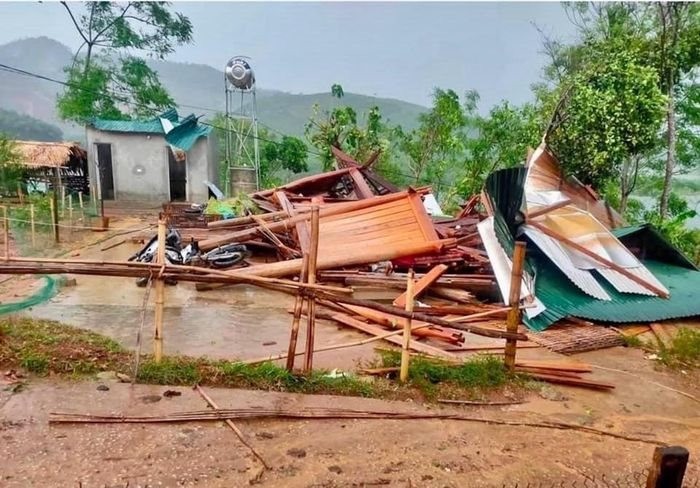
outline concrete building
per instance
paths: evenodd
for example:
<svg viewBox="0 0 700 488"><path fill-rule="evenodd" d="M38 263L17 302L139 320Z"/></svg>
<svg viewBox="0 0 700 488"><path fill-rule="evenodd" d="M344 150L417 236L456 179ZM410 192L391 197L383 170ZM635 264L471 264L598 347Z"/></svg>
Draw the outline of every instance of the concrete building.
<svg viewBox="0 0 700 488"><path fill-rule="evenodd" d="M145 202L158 203L173 201L206 202L210 196L208 183L218 184L218 149L210 127L199 124L193 114L181 120L176 110L172 109L160 116L149 120L115 120L95 119L87 126L87 148L90 180L103 200L114 200L118 202Z"/></svg>

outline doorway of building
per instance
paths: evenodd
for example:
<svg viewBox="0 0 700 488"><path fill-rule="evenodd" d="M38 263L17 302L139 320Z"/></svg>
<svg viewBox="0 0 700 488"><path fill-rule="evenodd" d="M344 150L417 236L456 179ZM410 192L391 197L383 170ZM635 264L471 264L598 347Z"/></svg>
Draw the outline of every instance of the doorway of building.
<svg viewBox="0 0 700 488"><path fill-rule="evenodd" d="M169 147L167 148L169 163L169 175L170 197L170 201L185 201L187 196L186 186L187 182L186 173L186 153L183 151L174 151Z"/></svg>
<svg viewBox="0 0 700 488"><path fill-rule="evenodd" d="M111 145L107 143L96 143L97 160L98 164L100 188L101 194L100 196L102 200L114 200L115 198Z"/></svg>

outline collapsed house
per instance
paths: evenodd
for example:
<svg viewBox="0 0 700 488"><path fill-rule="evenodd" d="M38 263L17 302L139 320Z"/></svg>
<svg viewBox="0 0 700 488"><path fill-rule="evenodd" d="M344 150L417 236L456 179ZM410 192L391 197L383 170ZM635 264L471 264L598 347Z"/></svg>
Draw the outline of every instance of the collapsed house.
<svg viewBox="0 0 700 488"><path fill-rule="evenodd" d="M218 184L218 148L213 136L211 127L200 124L193 114L181 119L176 110L171 109L157 117L145 120L118 120L94 119L87 125L87 142L89 166L96 169L90 173L90 179L102 200L113 200L127 202L206 201L210 196L209 184Z"/></svg>
<svg viewBox="0 0 700 488"><path fill-rule="evenodd" d="M525 166L497 171L488 176L482 194L471 197L456 217L444 217L431 200L430 188L398 189L371 170L376 154L362 165L334 147L337 169L248 195L259 211L207 223L207 228L181 229L186 239L196 238L201 252L213 252L231 245L245 245L255 257L244 266L222 272L232 278L279 279L298 277L303 283L314 241L318 246L313 272L317 283L397 291L392 306L320 294L318 317L396 344L402 342L398 336L384 337L388 331L399 327L406 299L407 270L415 270L413 326L417 326L409 347L419 353L450 360L460 360L459 353L503 349L498 343L473 342L475 338L527 338L556 352L576 352L623 344L618 327L631 322L647 324L662 320L700 316L700 270L649 225L625 226L622 218L592 191L573 178L565 178L554 155L543 145L536 150ZM516 333L506 328L515 241L527 243L519 305L523 310L523 324ZM519 365L543 380L602 389L614 386L580 377L581 369L567 370L563 376L544 364ZM312 207L318 210L318 238L312 238ZM197 282L197 290L207 290L220 285Z"/></svg>

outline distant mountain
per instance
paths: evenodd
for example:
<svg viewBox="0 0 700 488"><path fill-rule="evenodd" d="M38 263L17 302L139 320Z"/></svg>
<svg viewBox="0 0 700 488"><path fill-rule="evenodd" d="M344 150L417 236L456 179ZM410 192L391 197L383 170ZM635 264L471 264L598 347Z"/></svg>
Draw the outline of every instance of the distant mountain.
<svg viewBox="0 0 700 488"><path fill-rule="evenodd" d="M51 142L63 140L63 133L61 129L56 126L37 119L28 115L20 114L15 111L0 109L0 133L5 135L13 139Z"/></svg>
<svg viewBox="0 0 700 488"><path fill-rule="evenodd" d="M162 61L149 61L150 65L159 73L160 79L180 106L179 110L181 114L193 112L198 115L213 116L214 111L224 112L223 73L208 65ZM82 128L61 121L56 115L55 104L56 98L62 87L54 83L0 71L0 107L28 115L60 127L67 138L82 137ZM262 124L282 133L301 136L314 104L318 103L323 108L331 107L339 102L328 93L314 94L295 94L259 88L257 94L259 119ZM61 80L65 79L64 67L72 61L72 53L68 47L48 37L38 37L18 40L0 46L0 63L13 66ZM371 106L378 105L384 117L392 123L408 128L415 127L419 113L426 111L425 107L395 99L377 98L347 92L340 103L350 105L362 116Z"/></svg>

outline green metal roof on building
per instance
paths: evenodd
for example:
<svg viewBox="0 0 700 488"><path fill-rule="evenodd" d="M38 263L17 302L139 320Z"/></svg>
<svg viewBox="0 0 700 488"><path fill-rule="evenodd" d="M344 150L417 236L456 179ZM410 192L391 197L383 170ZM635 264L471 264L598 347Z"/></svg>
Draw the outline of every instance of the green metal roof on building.
<svg viewBox="0 0 700 488"><path fill-rule="evenodd" d="M524 318L526 325L533 330L540 331L557 321L567 316L572 316L593 321L622 323L627 322L646 322L695 316L700 315L700 300L697 295L700 288L700 271L657 261L648 260L643 263L670 292L670 298L663 298L617 292L609 283L601 281L604 288L611 297L610 301L596 299L585 294L576 288L566 276L542 256L535 258L537 271L535 294L546 306L546 310L533 319Z"/></svg>
<svg viewBox="0 0 700 488"><path fill-rule="evenodd" d="M110 132L157 134L163 135L168 144L188 152L198 139L209 135L213 128L199 124L195 115L190 115L181 120L175 109L170 109L156 118L145 120L112 120L95 118L90 122L91 126L99 130ZM165 128L162 119L168 120L172 124L172 128Z"/></svg>
<svg viewBox="0 0 700 488"><path fill-rule="evenodd" d="M90 125L99 130L111 132L139 133L156 134L164 134L164 130L161 122L158 118L150 120L118 120L98 119L96 118L91 121Z"/></svg>

